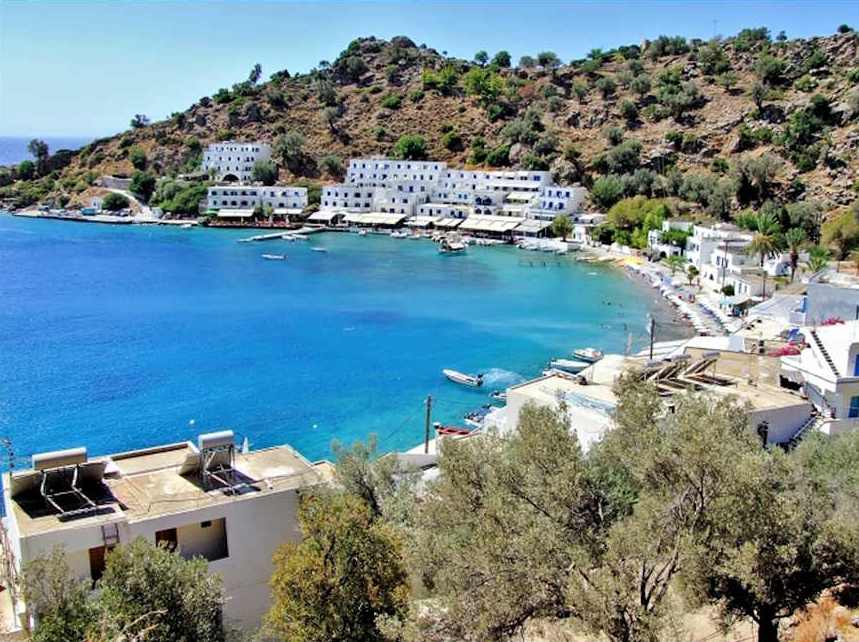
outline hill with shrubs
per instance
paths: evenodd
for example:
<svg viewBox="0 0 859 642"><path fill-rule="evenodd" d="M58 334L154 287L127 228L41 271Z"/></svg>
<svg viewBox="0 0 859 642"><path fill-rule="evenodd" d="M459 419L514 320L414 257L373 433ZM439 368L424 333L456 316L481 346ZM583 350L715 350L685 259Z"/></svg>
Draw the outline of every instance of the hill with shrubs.
<svg viewBox="0 0 859 642"><path fill-rule="evenodd" d="M788 40L784 33L774 36L765 28L746 28L735 36L704 41L668 35L610 50L593 49L586 58L564 62L548 50L513 62L507 52L477 52L472 60L457 59L404 37L355 39L333 62L322 61L308 73L274 72L266 82L257 64L246 79L219 90L163 121L151 122L144 114L135 115L127 132L96 141L78 151L53 153L34 145L34 161L0 171L0 199L18 208L45 201L62 206L81 202L101 175L133 177L140 197L179 215L194 215L205 185L187 177L198 171L203 148L211 142L234 139L267 141L273 145L278 168L260 167L259 178L315 185L341 179L348 157L375 155L439 159L460 167L550 169L560 183L580 183L590 188L593 208L606 211L625 197L664 198L672 213L728 220L745 211L765 208L786 227L798 216L837 217L856 199L859 183L859 36L844 24L831 36Z"/></svg>

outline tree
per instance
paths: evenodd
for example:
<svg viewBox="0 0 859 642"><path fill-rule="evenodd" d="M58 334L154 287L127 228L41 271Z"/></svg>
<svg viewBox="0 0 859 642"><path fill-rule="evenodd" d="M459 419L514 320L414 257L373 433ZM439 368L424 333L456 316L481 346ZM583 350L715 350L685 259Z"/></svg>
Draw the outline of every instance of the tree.
<svg viewBox="0 0 859 642"><path fill-rule="evenodd" d="M554 52L548 51L538 53L537 57L537 61L540 66L551 71L553 75L555 71L561 64L559 57Z"/></svg>
<svg viewBox="0 0 859 642"><path fill-rule="evenodd" d="M66 561L64 548L56 547L48 555L34 559L23 567L21 578L22 595L29 612L39 622L32 636L33 642L65 642L85 639L85 635L95 620L94 610L88 600L89 589L85 582L75 579L69 566Z"/></svg>
<svg viewBox="0 0 859 642"><path fill-rule="evenodd" d="M151 174L139 171L137 171L133 174L129 189L132 193L140 197L144 202L148 202L154 191L156 186L156 178Z"/></svg>
<svg viewBox="0 0 859 642"><path fill-rule="evenodd" d="M610 76L603 76L598 79L595 84L604 99L610 98L616 92L616 83Z"/></svg>
<svg viewBox="0 0 859 642"><path fill-rule="evenodd" d="M36 172L36 166L32 161L28 160L24 160L18 165L17 170L17 176L22 180L31 180L35 176Z"/></svg>
<svg viewBox="0 0 859 642"><path fill-rule="evenodd" d="M406 612L409 592L400 539L390 525L373 519L370 509L357 497L344 493L304 496L299 507L299 522L304 541L297 544L290 543L280 546L274 557L275 570L271 582L273 601L266 619L267 630L274 635L291 642L324 642L383 641L376 619L381 616L402 617Z"/></svg>
<svg viewBox="0 0 859 642"><path fill-rule="evenodd" d="M489 59L488 53L484 50L481 50L476 53L474 57L474 61L481 66L485 66Z"/></svg>
<svg viewBox="0 0 859 642"><path fill-rule="evenodd" d="M492 65L499 68L509 68L511 65L511 57L509 53L505 50L501 50L495 54L491 61Z"/></svg>
<svg viewBox="0 0 859 642"><path fill-rule="evenodd" d="M107 556L105 572L98 585L97 607L103 624L111 636L139 628L150 628L149 637L164 642L183 642L187 640L202 642L223 642L224 636L222 621L223 597L220 576L208 573L206 560L199 558L187 560L164 547L157 546L140 537L129 544L117 547Z"/></svg>
<svg viewBox="0 0 859 642"><path fill-rule="evenodd" d="M672 254L664 259L665 264L667 265L670 271L672 276L674 276L677 270L681 270L686 263L686 259L679 255L674 255Z"/></svg>
<svg viewBox="0 0 859 642"><path fill-rule="evenodd" d="M859 225L854 214L848 208L843 210L831 218L822 226L822 239L823 245L836 249L836 259L841 260L847 257L850 251L859 244Z"/></svg>
<svg viewBox="0 0 859 642"><path fill-rule="evenodd" d="M300 167L304 159L304 147L305 139L301 134L295 131L289 131L277 139L274 146L274 154L282 161L285 166L295 173Z"/></svg>
<svg viewBox="0 0 859 642"><path fill-rule="evenodd" d="M819 272L827 267L831 256L829 250L818 245L819 246L812 246L809 250L809 258L805 265L806 269L813 274Z"/></svg>
<svg viewBox="0 0 859 642"><path fill-rule="evenodd" d="M765 53L758 58L754 65L754 71L762 83L769 85L777 84L782 81L784 72L787 64L781 59Z"/></svg>
<svg viewBox="0 0 859 642"><path fill-rule="evenodd" d="M524 55L520 57L518 64L519 67L525 69L531 69L535 67L537 63L535 59L531 56L527 55Z"/></svg>
<svg viewBox="0 0 859 642"><path fill-rule="evenodd" d="M38 139L32 139L28 144L27 148L31 155L35 158L39 174L42 175L46 173L49 157L50 157L48 144L42 140Z"/></svg>
<svg viewBox="0 0 859 642"><path fill-rule="evenodd" d="M102 209L109 211L117 211L131 207L130 206L130 201L123 195L118 193L112 192L105 196L102 202Z"/></svg>
<svg viewBox="0 0 859 642"><path fill-rule="evenodd" d="M278 177L278 169L275 163L270 160L259 160L254 163L252 174L252 178L254 181L262 183L263 185L270 186L276 184Z"/></svg>
<svg viewBox="0 0 859 642"><path fill-rule="evenodd" d="M332 177L340 178L345 174L345 169L342 161L339 156L332 154L327 154L320 159L320 167Z"/></svg>
<svg viewBox="0 0 859 642"><path fill-rule="evenodd" d="M794 279L795 273L797 269L799 260L799 254L806 240L805 231L801 228L791 228L785 233L784 237L785 243L789 252L791 273L790 277L791 283Z"/></svg>
<svg viewBox="0 0 859 642"><path fill-rule="evenodd" d="M148 162L147 156L144 150L136 145L130 148L128 152L128 158L133 167L138 170L145 170Z"/></svg>
<svg viewBox="0 0 859 642"><path fill-rule="evenodd" d="M691 264L687 268L686 274L689 286L692 286L694 281L699 275L699 271L697 267Z"/></svg>
<svg viewBox="0 0 859 642"><path fill-rule="evenodd" d="M393 148L393 153L396 158L407 160L421 160L426 158L427 154L427 149L426 140L421 136L417 134L407 134L400 137Z"/></svg>
<svg viewBox="0 0 859 642"><path fill-rule="evenodd" d="M130 126L134 129L138 129L143 128L149 125L150 121L148 117L143 114L135 114L130 122Z"/></svg>
<svg viewBox="0 0 859 642"><path fill-rule="evenodd" d="M754 103L758 111L759 112L763 110L763 105L768 96L770 91L766 84L756 80L752 85L749 91L749 95Z"/></svg>
<svg viewBox="0 0 859 642"><path fill-rule="evenodd" d="M620 200L624 193L624 185L622 180L616 175L609 175L598 178L594 183L591 190L591 199L599 208L608 209Z"/></svg>
<svg viewBox="0 0 859 642"><path fill-rule="evenodd" d="M566 241L567 237L573 232L573 227L569 217L565 214L559 214L552 220L552 231L555 236L561 237L563 241Z"/></svg>
<svg viewBox="0 0 859 642"><path fill-rule="evenodd" d="M248 81L254 85L258 83L262 75L262 68L260 64L256 63L252 69L249 74Z"/></svg>
<svg viewBox="0 0 859 642"><path fill-rule="evenodd" d="M781 240L779 237L779 226L774 216L762 211L755 215L755 232L751 241L747 247L748 254L757 254L759 257L763 280L763 296L766 297L766 282L767 272L763 268L765 259L777 255L781 248Z"/></svg>

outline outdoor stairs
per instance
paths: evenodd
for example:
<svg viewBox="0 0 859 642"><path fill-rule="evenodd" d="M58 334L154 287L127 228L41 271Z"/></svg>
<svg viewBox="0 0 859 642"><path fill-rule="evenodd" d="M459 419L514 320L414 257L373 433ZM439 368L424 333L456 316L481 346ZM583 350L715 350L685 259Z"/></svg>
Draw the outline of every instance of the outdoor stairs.
<svg viewBox="0 0 859 642"><path fill-rule="evenodd" d="M836 377L840 376L840 375L831 357L817 334L816 330L811 330L810 334L821 354L823 355L824 359L829 366L831 370Z"/></svg>
<svg viewBox="0 0 859 642"><path fill-rule="evenodd" d="M823 416L816 411L814 411L807 421L800 427L786 444L786 448L789 450L795 448L806 434L818 428L823 423Z"/></svg>

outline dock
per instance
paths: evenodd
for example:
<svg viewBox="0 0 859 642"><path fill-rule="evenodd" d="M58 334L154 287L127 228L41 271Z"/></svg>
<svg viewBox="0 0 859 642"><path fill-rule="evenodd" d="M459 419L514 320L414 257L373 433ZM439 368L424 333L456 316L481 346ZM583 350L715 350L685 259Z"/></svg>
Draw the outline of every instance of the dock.
<svg viewBox="0 0 859 642"><path fill-rule="evenodd" d="M300 235L304 236L324 231L326 230L326 228L320 227L309 227L305 226L297 230L284 230L273 233L256 235L238 240L241 242L258 242L283 239L285 236L296 235Z"/></svg>

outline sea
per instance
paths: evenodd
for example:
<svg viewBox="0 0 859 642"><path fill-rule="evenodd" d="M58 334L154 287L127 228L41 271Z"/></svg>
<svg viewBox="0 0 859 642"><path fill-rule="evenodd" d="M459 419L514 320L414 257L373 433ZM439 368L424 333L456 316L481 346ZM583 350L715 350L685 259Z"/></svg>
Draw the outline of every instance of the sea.
<svg viewBox="0 0 859 642"><path fill-rule="evenodd" d="M12 137L0 136L0 166L17 164L25 160L32 160L32 156L28 151L27 146L33 138L39 138L48 144L50 153L53 153L61 149L76 150L93 141L94 137L77 137L73 136L57 137L40 137L36 136L26 137Z"/></svg>
<svg viewBox="0 0 859 642"><path fill-rule="evenodd" d="M20 466L34 453L83 445L96 455L197 438L198 433L230 428L256 448L289 443L311 460L330 457L333 439L348 444L375 434L381 451L411 448L423 441L425 400L432 396L432 420L461 425L464 414L492 401L487 393L538 375L549 360L586 345L617 352L645 347L648 314L657 315L657 339L670 339L689 332L673 319L653 289L618 269L576 261L574 257L523 251L512 247L472 247L462 256L439 255L433 242L341 233L316 234L307 241L240 243L249 231L108 225L17 218L0 213L0 437L9 438ZM446 381L442 368L484 374L485 387L471 390ZM262 253L286 254L284 261L264 260Z"/></svg>

